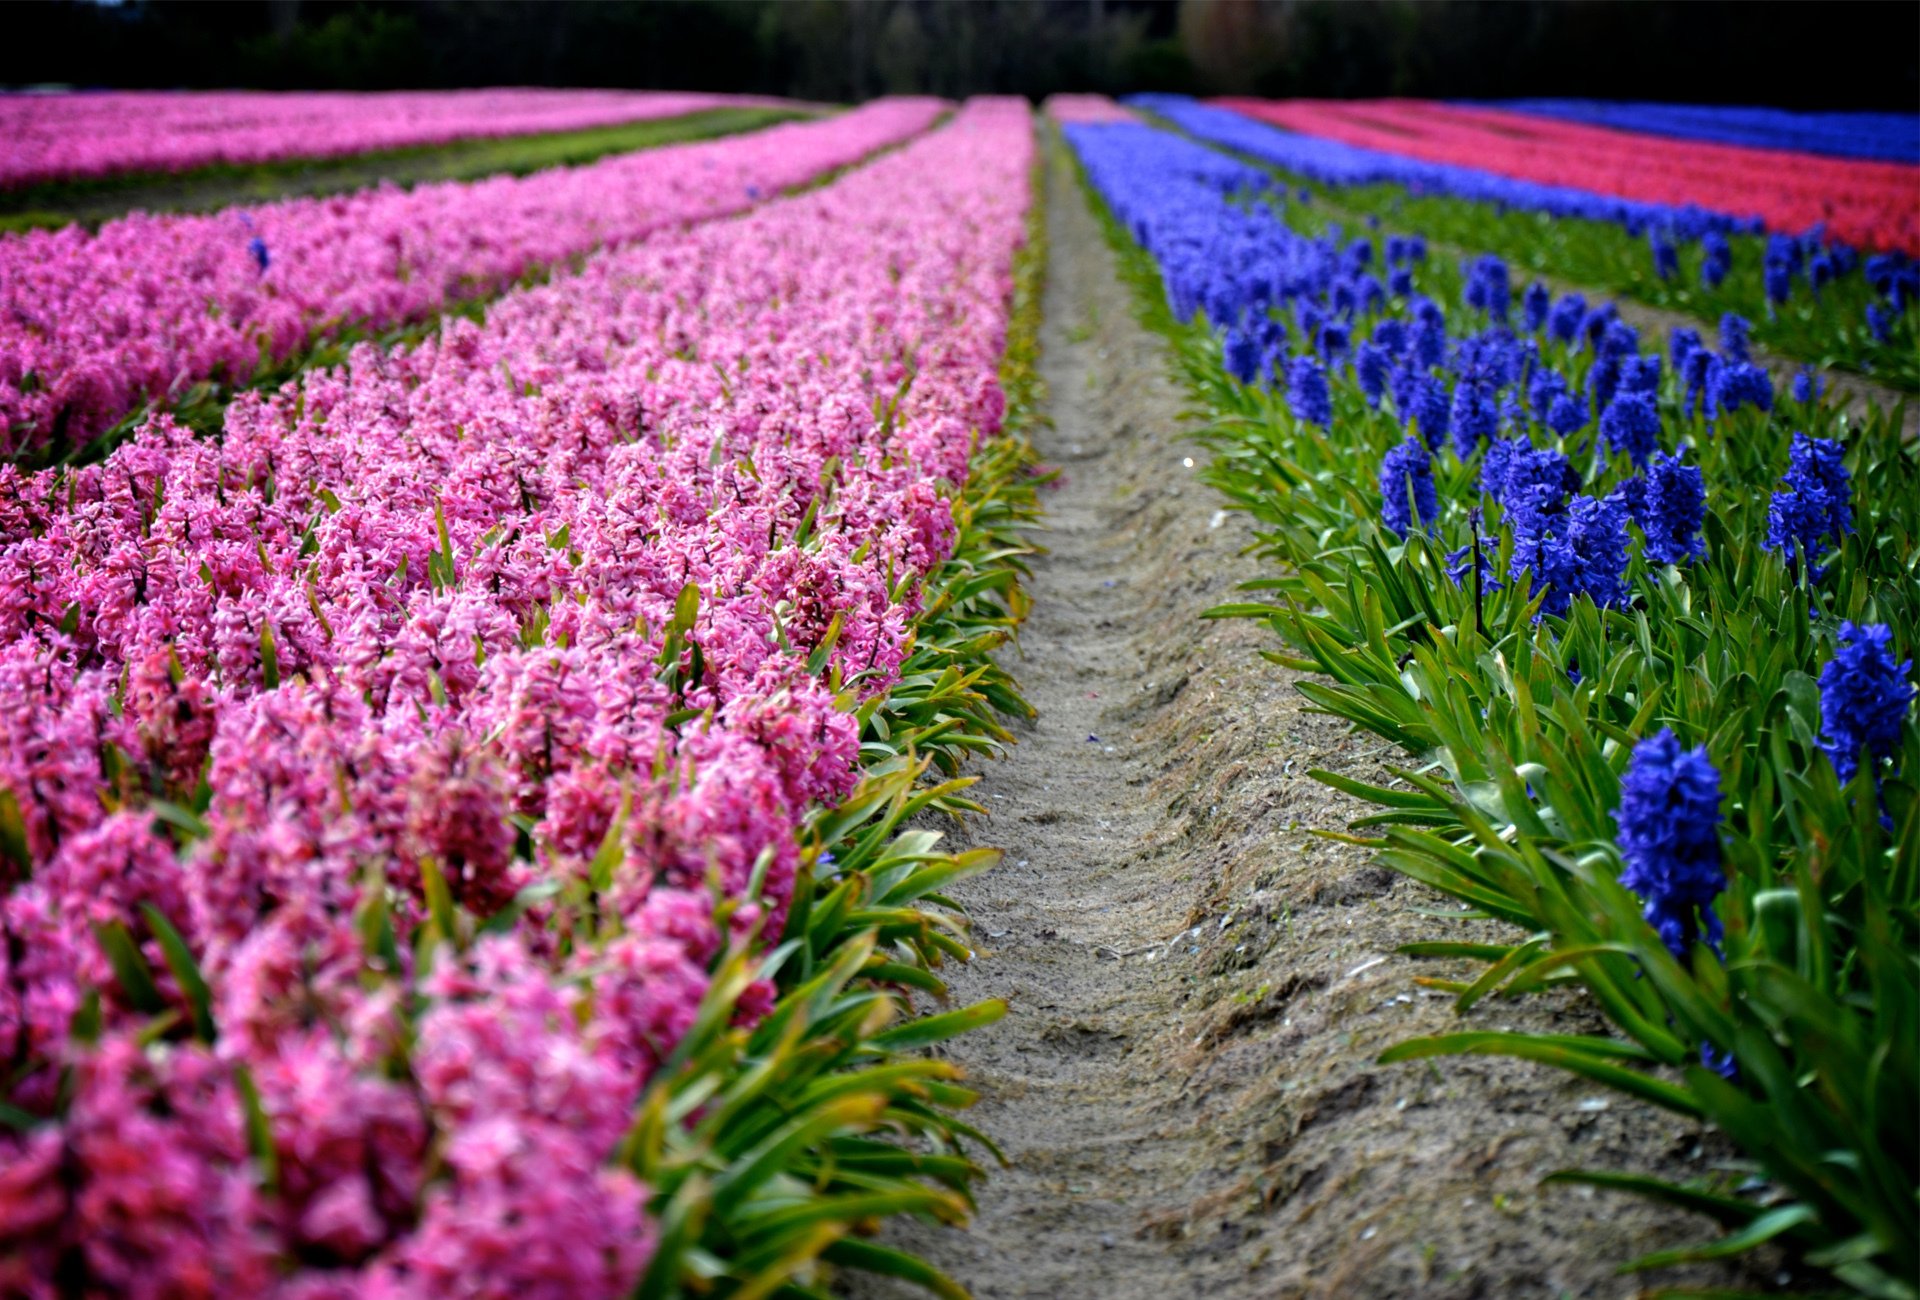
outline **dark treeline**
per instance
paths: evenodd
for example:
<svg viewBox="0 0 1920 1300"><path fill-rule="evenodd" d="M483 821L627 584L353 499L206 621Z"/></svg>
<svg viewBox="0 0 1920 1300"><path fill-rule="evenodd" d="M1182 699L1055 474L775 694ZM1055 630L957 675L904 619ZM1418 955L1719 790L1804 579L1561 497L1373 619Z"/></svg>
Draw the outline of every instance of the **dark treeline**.
<svg viewBox="0 0 1920 1300"><path fill-rule="evenodd" d="M1814 107L1915 109L1920 106L1920 5L1913 3L1589 0L607 0L589 3L521 0L133 0L115 5L37 0L0 6L0 85L376 88L494 84L592 85L748 91L841 101L906 90L938 93L1167 90L1278 95L1587 96Z"/></svg>

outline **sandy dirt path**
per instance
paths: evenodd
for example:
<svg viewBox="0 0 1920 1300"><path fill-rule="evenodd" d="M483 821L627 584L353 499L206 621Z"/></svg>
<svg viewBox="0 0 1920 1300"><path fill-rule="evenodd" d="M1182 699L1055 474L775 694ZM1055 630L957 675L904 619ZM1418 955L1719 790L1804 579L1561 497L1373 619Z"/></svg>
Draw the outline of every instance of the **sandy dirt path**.
<svg viewBox="0 0 1920 1300"><path fill-rule="evenodd" d="M973 917L980 958L954 975L955 998L1008 997L1008 1018L950 1049L984 1096L972 1119L1004 1145L1012 1162L982 1186L978 1218L963 1232L909 1224L892 1238L938 1263L978 1296L1168 1300L1186 1296L1631 1297L1642 1283L1613 1274L1631 1256L1708 1235L1711 1226L1619 1196L1537 1186L1540 1176L1571 1164L1691 1176L1726 1154L1685 1122L1543 1068L1486 1058L1378 1067L1377 1053L1408 1036L1459 1027L1450 999L1415 986L1414 976L1460 971L1393 955L1414 938L1475 938L1472 928L1418 912L1447 902L1368 863L1364 850L1314 837L1364 810L1305 775L1316 766L1382 781L1386 748L1306 709L1290 674L1258 658L1265 630L1196 617L1256 572L1248 530L1195 475L1201 451L1181 436L1183 397L1158 339L1143 331L1077 183L1056 158L1047 186L1051 251L1042 362L1053 428L1038 432L1041 455L1066 473L1050 497L1031 617L1009 662L1040 715L1005 760L984 765L977 793L994 817L961 833L1006 848L1005 864L956 892ZM1476 1010L1475 1026L1597 1032L1600 1023L1573 999L1539 998ZM919 1294L866 1281L849 1285L862 1298ZM1661 1281L1729 1281L1694 1271Z"/></svg>

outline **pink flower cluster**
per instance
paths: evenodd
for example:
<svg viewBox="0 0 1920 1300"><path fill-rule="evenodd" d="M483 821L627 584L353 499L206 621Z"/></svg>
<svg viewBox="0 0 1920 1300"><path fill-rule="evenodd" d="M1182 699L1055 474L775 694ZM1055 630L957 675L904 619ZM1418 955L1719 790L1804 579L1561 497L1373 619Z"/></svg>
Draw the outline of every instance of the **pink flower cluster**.
<svg viewBox="0 0 1920 1300"><path fill-rule="evenodd" d="M1044 112L1055 121L1063 124L1078 123L1138 122L1139 118L1133 111L1117 104L1108 96L1096 94L1062 94L1051 95L1043 105Z"/></svg>
<svg viewBox="0 0 1920 1300"><path fill-rule="evenodd" d="M1859 247L1920 253L1920 167L1666 137L1493 109L1415 100L1338 101L1233 99L1217 101L1223 106L1286 129L1417 159L1474 167L1510 177L1677 207L1689 204L1742 217L1759 217L1769 229L1798 235L1823 222L1830 235Z"/></svg>
<svg viewBox="0 0 1920 1300"><path fill-rule="evenodd" d="M399 189L385 186L349 195L288 200L205 215L131 214L90 234L79 226L0 237L0 422L10 450L83 443L146 400L210 378L243 383L267 362L287 359L319 337L347 328L378 329L424 317L455 303L497 291L526 273L599 247L640 238L666 226L731 214L926 129L946 107L941 100L885 99L826 121L787 124L735 137L613 156L587 166Z"/></svg>
<svg viewBox="0 0 1920 1300"><path fill-rule="evenodd" d="M782 104L780 100L703 93L496 88L423 92L128 92L0 95L0 189L137 172L174 173L204 166L343 156L471 139L579 130L668 117L726 107Z"/></svg>
<svg viewBox="0 0 1920 1300"><path fill-rule="evenodd" d="M593 257L577 274L517 292L408 351L356 350L348 364L234 403L221 439L200 441L161 416L100 464L69 471L0 473L0 782L18 811L27 861L0 868L0 1054L10 1063L4 1101L42 1122L0 1135L0 1294L608 1297L630 1293L651 1247L644 1186L608 1163L641 1089L690 1024L721 943L716 893L776 933L794 885L801 818L857 783L856 705L891 688L912 639L919 579L948 555L956 532L947 494L1005 411L997 379L1034 154L1029 113L1018 100L972 102L945 128L820 190ZM477 920L528 902L510 928L415 964L435 879ZM202 1042L157 917L179 934L211 987L212 1043ZM130 945L153 974L145 992L119 977ZM143 1035L156 1002L180 1013L172 1030ZM254 1160L253 1095L275 1158Z"/></svg>

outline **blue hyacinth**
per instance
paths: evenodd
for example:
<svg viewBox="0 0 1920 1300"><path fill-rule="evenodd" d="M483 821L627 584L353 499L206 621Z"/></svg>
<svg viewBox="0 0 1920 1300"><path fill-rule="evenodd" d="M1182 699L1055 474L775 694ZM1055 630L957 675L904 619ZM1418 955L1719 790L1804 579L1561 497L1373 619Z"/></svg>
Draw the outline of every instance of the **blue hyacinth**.
<svg viewBox="0 0 1920 1300"><path fill-rule="evenodd" d="M1567 295L1554 305L1548 316L1548 331L1552 337L1562 342L1571 344L1578 335L1581 324L1586 315L1586 303L1581 295L1576 293Z"/></svg>
<svg viewBox="0 0 1920 1300"><path fill-rule="evenodd" d="M1585 594L1601 607L1624 603L1627 593L1624 576L1629 557L1628 512L1625 503L1615 498L1576 497L1563 512L1546 509L1551 500L1549 490L1535 487L1527 498L1514 501L1508 509L1516 537L1511 572L1516 577L1530 568L1537 591L1544 591L1540 615L1566 616L1575 597Z"/></svg>
<svg viewBox="0 0 1920 1300"><path fill-rule="evenodd" d="M1381 465L1382 519L1386 527L1399 536L1405 536L1416 527L1431 527L1439 512L1437 493L1432 475L1431 458L1426 448L1415 439L1409 438L1386 453Z"/></svg>
<svg viewBox="0 0 1920 1300"><path fill-rule="evenodd" d="M1853 530L1850 497L1850 477L1842 461L1842 448L1837 441L1811 438L1796 431L1791 448L1789 468L1770 500L1768 530L1762 546L1782 552L1789 565L1804 561L1813 582L1822 576L1816 560L1829 541L1835 543Z"/></svg>
<svg viewBox="0 0 1920 1300"><path fill-rule="evenodd" d="M1223 343L1223 361L1228 372L1242 384L1251 384L1260 376L1263 360L1263 351L1258 339L1251 334L1236 327L1227 330Z"/></svg>
<svg viewBox="0 0 1920 1300"><path fill-rule="evenodd" d="M1669 728L1636 744L1621 783L1621 802L1614 815L1624 867L1618 881L1644 901L1643 915L1677 959L1685 961L1697 942L1704 941L1717 952L1723 929L1711 906L1726 884L1718 833L1722 803L1718 773L1703 747L1685 750Z"/></svg>
<svg viewBox="0 0 1920 1300"><path fill-rule="evenodd" d="M1499 424L1498 411L1491 387L1473 377L1461 379L1455 390L1449 416L1449 424L1456 452L1462 460L1469 459L1482 442L1497 436Z"/></svg>
<svg viewBox="0 0 1920 1300"><path fill-rule="evenodd" d="M1409 413L1419 432L1421 438L1431 450L1438 450L1448 436L1450 403L1448 391L1443 381L1436 376L1425 376L1419 381Z"/></svg>
<svg viewBox="0 0 1920 1300"><path fill-rule="evenodd" d="M1893 657L1891 628L1886 625L1860 625L1847 620L1841 624L1837 651L1820 673L1823 745L1842 783L1854 779L1863 750L1876 768L1895 753L1915 689L1910 680L1913 660L1897 663Z"/></svg>
<svg viewBox="0 0 1920 1300"><path fill-rule="evenodd" d="M1720 352L1731 361L1750 362L1750 322L1736 313L1728 312L1722 316L1719 326Z"/></svg>
<svg viewBox="0 0 1920 1300"><path fill-rule="evenodd" d="M254 236L248 241L247 250L257 265L259 273L263 274L268 270L270 263L270 257L268 248L262 237Z"/></svg>
<svg viewBox="0 0 1920 1300"><path fill-rule="evenodd" d="M1817 374L1804 365L1795 374L1791 383L1790 395L1796 403L1807 404L1817 400L1824 395L1826 384L1825 378Z"/></svg>
<svg viewBox="0 0 1920 1300"><path fill-rule="evenodd" d="M1608 445L1615 453L1626 455L1637 465L1644 465L1656 446L1661 424L1652 394L1644 391L1620 391L1601 415L1600 430Z"/></svg>
<svg viewBox="0 0 1920 1300"><path fill-rule="evenodd" d="M1702 338L1696 330L1686 327L1677 327L1672 330L1669 340L1669 358L1676 374L1685 374L1689 357L1704 347Z"/></svg>
<svg viewBox="0 0 1920 1300"><path fill-rule="evenodd" d="M1538 332L1545 324L1551 309L1552 299L1550 292L1545 284L1536 280L1525 291L1522 297L1522 327L1528 332Z"/></svg>
<svg viewBox="0 0 1920 1300"><path fill-rule="evenodd" d="M1332 422L1331 394L1325 370L1318 361L1308 355L1294 358L1288 370L1288 402L1290 411L1298 419L1326 429Z"/></svg>
<svg viewBox="0 0 1920 1300"><path fill-rule="evenodd" d="M1772 377L1763 366L1743 361L1724 361L1711 369L1708 376L1708 412L1711 419L1721 413L1732 412L1744 405L1752 405L1763 411L1771 411L1773 404Z"/></svg>
<svg viewBox="0 0 1920 1300"><path fill-rule="evenodd" d="M1635 513L1645 537L1643 551L1651 564L1686 564L1705 555L1705 543L1699 536L1705 516L1705 491L1700 468L1684 463L1682 457L1655 452L1648 467L1643 499Z"/></svg>
<svg viewBox="0 0 1920 1300"><path fill-rule="evenodd" d="M1589 412L1584 398L1575 393L1563 393L1554 399L1547 416L1546 423L1552 431L1563 438L1569 436L1585 427L1589 420Z"/></svg>
<svg viewBox="0 0 1920 1300"><path fill-rule="evenodd" d="M1508 267L1501 258L1488 254L1476 259L1469 270L1464 296L1467 305L1486 312L1493 320L1505 322L1510 309L1511 291Z"/></svg>
<svg viewBox="0 0 1920 1300"><path fill-rule="evenodd" d="M1534 372L1528 383L1527 398L1529 407L1535 419L1544 422L1555 399L1567 392L1567 383L1559 373L1551 369L1543 368Z"/></svg>
<svg viewBox="0 0 1920 1300"><path fill-rule="evenodd" d="M1672 240L1665 231L1649 230L1648 237L1653 257L1656 275L1663 281L1676 278L1679 271L1678 251Z"/></svg>
<svg viewBox="0 0 1920 1300"><path fill-rule="evenodd" d="M1356 377L1370 407L1378 408L1386 391L1391 369L1391 360L1388 353L1374 342L1370 341L1360 345L1355 351L1353 364Z"/></svg>
<svg viewBox="0 0 1920 1300"><path fill-rule="evenodd" d="M1701 279L1704 286L1710 289L1719 288L1730 271L1732 263L1732 254L1730 246L1724 236L1717 232L1711 232L1702 237L1704 256L1701 271Z"/></svg>

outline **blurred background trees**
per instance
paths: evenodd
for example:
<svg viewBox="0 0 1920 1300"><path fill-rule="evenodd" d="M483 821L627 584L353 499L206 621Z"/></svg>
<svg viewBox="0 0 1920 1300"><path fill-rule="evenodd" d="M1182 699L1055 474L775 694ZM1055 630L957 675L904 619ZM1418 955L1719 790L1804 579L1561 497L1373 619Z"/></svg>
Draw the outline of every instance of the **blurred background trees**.
<svg viewBox="0 0 1920 1300"><path fill-rule="evenodd" d="M0 84L385 88L493 84L581 85L755 91L842 102L903 90L935 93L1166 90L1277 95L1500 96L1538 94L1912 110L1920 106L1920 6L1911 3L1591 0L590 0L576 4L543 0L32 0L0 6Z"/></svg>

